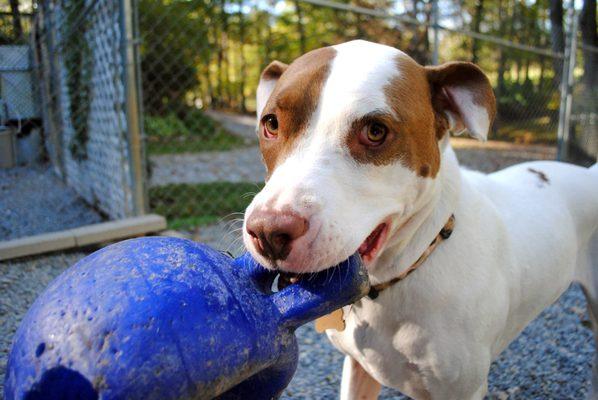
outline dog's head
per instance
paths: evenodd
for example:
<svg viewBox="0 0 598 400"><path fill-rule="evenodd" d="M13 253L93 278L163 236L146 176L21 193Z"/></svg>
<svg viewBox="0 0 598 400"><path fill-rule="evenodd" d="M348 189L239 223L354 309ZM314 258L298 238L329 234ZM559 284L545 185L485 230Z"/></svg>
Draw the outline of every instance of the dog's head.
<svg viewBox="0 0 598 400"><path fill-rule="evenodd" d="M456 62L434 67L423 67L402 52L390 47L363 41L353 41L339 45L311 51L288 65L275 61L263 71L257 92L258 132L260 147L267 170L267 183L246 210L243 233L244 243L254 257L267 267L296 272L313 272L333 266L359 250L367 267L373 267L388 240L434 191L436 178L441 164L440 141L448 130L459 132L466 129L476 138L485 139L495 113L495 100L488 80L478 67L470 63Z"/></svg>

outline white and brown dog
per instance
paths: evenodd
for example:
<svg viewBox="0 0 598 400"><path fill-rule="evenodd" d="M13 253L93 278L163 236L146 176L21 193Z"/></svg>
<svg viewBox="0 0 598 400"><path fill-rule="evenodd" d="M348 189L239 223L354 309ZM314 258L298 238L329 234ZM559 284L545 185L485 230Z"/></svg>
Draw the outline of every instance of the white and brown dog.
<svg viewBox="0 0 598 400"><path fill-rule="evenodd" d="M245 246L265 266L291 272L311 272L326 269L359 250L374 284L385 289L374 299L367 297L344 310L345 331L327 330L332 343L346 355L341 386L341 399L377 399L381 384L396 388L414 399L482 399L487 390L487 375L491 363L534 317L559 297L573 281L580 281L587 294L591 318L598 317L598 167L587 169L557 162L528 162L488 175L461 169L448 140L449 132L465 131L484 141L495 114L495 100L490 84L480 69L471 63L457 62L425 68L397 49L364 41L354 41L306 53L289 65L273 61L262 74L257 93L258 134L268 177L266 185L247 208L243 233ZM432 253L429 247L454 214L454 231L450 239L441 242ZM399 283L394 282L416 266L420 267Z"/></svg>

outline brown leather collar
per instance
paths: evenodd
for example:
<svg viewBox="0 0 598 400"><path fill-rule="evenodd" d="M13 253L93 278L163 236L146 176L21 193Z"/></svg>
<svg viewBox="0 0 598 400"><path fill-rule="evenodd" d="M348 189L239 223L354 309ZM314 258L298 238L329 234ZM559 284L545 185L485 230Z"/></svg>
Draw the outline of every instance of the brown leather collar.
<svg viewBox="0 0 598 400"><path fill-rule="evenodd" d="M380 292L390 287L396 283L406 278L411 273L417 269L431 254L441 242L449 238L452 234L455 222L455 218L453 213L438 234L432 241L428 247L418 259L408 268L398 276L386 282L371 286L370 290L367 296L372 300L378 297Z"/></svg>

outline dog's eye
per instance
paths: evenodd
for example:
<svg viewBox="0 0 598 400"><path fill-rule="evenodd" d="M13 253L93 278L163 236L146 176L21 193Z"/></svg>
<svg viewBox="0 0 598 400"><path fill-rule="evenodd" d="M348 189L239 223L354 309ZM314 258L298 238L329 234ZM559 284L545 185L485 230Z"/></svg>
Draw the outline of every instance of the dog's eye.
<svg viewBox="0 0 598 400"><path fill-rule="evenodd" d="M277 118L274 114L270 114L266 116L263 118L264 134L265 137L270 139L272 138L276 138L278 134L278 123Z"/></svg>
<svg viewBox="0 0 598 400"><path fill-rule="evenodd" d="M377 122L373 122L364 127L364 128L360 134L359 137L361 143L368 146L377 146L382 144L386 138L388 133L388 130L386 126L382 124Z"/></svg>

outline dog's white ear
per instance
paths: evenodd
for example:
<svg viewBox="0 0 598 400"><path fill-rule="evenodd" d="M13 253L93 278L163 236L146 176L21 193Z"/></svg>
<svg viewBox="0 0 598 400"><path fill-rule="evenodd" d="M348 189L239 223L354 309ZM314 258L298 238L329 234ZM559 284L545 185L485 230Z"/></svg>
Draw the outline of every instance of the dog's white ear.
<svg viewBox="0 0 598 400"><path fill-rule="evenodd" d="M436 66L426 67L427 76L431 87L433 107L440 115L445 115L448 121L449 129L454 133L458 135L467 130L473 138L485 141L496 113L496 101L492 88L488 79L481 69L474 64L467 62L451 62Z"/></svg>
<svg viewBox="0 0 598 400"><path fill-rule="evenodd" d="M272 61L262 72L256 94L256 109L258 120L277 82L280 77L289 66L279 61Z"/></svg>

